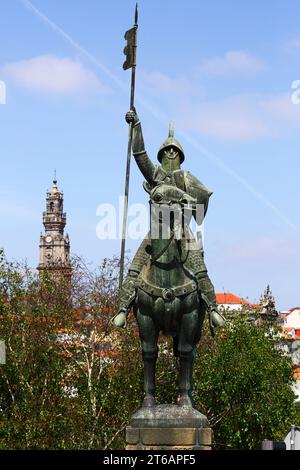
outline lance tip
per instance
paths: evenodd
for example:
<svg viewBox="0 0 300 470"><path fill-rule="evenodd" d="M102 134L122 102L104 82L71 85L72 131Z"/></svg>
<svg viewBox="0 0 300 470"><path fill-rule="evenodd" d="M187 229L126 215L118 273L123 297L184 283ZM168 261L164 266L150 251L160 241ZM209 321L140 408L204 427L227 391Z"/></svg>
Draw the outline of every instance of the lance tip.
<svg viewBox="0 0 300 470"><path fill-rule="evenodd" d="M138 20L138 2L136 2L135 13L135 23L137 26Z"/></svg>

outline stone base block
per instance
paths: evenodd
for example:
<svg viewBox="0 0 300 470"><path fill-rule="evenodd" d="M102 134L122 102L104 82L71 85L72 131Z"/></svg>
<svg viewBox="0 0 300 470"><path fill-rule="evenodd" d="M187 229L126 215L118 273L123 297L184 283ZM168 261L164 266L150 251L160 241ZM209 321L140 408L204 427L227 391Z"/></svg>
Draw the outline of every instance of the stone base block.
<svg viewBox="0 0 300 470"><path fill-rule="evenodd" d="M213 447L209 446L147 446L143 445L139 444L141 445L128 445L126 446L126 450L134 450L132 451L141 450L167 450L171 451L190 450L201 450L211 451Z"/></svg>
<svg viewBox="0 0 300 470"><path fill-rule="evenodd" d="M130 425L126 429L126 450L211 450L213 443L213 434L206 417L194 409L187 409L181 408L175 405L160 405L151 409L139 409L132 417Z"/></svg>

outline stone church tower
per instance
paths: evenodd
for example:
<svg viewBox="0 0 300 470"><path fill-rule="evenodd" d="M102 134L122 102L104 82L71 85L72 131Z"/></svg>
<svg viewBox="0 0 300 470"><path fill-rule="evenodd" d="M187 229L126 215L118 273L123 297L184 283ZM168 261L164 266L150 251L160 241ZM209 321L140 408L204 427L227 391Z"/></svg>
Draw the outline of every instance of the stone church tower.
<svg viewBox="0 0 300 470"><path fill-rule="evenodd" d="M68 234L64 235L64 230L66 223L66 214L63 210L63 192L58 189L56 179L54 179L51 190L47 192L46 201L46 210L43 214L43 222L45 229L45 233L40 235L40 256L38 268L40 275L44 270L57 276L62 274L67 279L71 277L70 243Z"/></svg>

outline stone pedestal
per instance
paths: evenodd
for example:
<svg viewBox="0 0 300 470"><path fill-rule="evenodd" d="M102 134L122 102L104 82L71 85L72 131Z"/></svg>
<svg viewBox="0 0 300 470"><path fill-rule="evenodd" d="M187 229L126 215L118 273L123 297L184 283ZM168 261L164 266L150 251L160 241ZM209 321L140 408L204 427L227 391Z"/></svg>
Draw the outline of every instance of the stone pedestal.
<svg viewBox="0 0 300 470"><path fill-rule="evenodd" d="M180 407L176 405L160 405L150 408L141 408L132 415L130 424L126 429L126 450L212 450L213 434L206 417L195 409L187 407Z"/></svg>

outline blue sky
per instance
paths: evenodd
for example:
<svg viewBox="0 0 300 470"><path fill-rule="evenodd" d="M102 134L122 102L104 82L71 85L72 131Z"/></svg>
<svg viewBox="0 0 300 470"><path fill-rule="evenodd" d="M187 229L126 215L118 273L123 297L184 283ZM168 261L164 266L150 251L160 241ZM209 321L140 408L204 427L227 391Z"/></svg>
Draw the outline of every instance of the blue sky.
<svg viewBox="0 0 300 470"><path fill-rule="evenodd" d="M300 78L300 5L298 0L257 1L217 0L203 1L139 0L139 33L136 107L142 122L147 150L153 160L162 141L167 137L168 120L174 120L176 136L184 146L186 157L184 168L188 169L213 191L205 224L206 263L217 291L228 291L255 301L269 282L281 310L300 305L299 283L300 279L299 155L300 105L291 104L292 82ZM96 265L103 258L119 252L119 240L99 240L96 235L97 218L96 209L102 203L116 204L123 191L128 130L124 118L129 102L130 72L122 70L125 30L132 26L135 1L129 0L32 0L1 0L0 31L0 79L6 83L7 93L6 105L0 105L1 162L0 209L1 224L0 241L10 258L27 259L34 268L38 262L38 247L46 189L50 187L55 167L59 185L64 190L72 252L83 256ZM142 188L142 178L133 162L131 176L130 203L144 203L148 200ZM133 254L139 242L130 239L127 246Z"/></svg>

